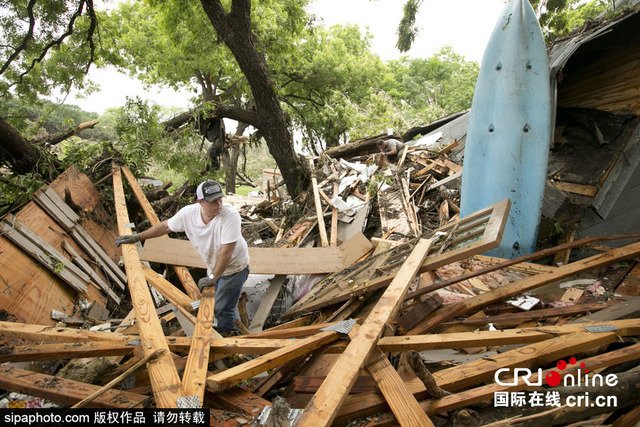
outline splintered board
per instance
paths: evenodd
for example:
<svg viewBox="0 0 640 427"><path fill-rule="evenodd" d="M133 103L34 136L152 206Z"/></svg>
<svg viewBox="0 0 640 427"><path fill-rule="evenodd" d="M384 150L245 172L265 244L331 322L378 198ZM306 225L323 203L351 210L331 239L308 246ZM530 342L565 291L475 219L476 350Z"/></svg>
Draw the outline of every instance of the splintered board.
<svg viewBox="0 0 640 427"><path fill-rule="evenodd" d="M509 212L510 201L506 199L503 201L446 225L433 232L431 237L437 240L432 246L426 259L419 270L419 274L436 269L444 265L493 249L499 245ZM283 316L283 320L321 308L333 305L387 286L395 278L394 266L399 267L414 245L409 243L356 264L349 271L339 272L326 278L296 304Z"/></svg>
<svg viewBox="0 0 640 427"><path fill-rule="evenodd" d="M353 263L373 247L362 233L359 233L339 247L307 248L249 248L250 264L250 271L254 274L306 274L329 273L342 270ZM199 268L207 268L191 243L186 240L155 238L146 241L141 257L142 261L153 262Z"/></svg>

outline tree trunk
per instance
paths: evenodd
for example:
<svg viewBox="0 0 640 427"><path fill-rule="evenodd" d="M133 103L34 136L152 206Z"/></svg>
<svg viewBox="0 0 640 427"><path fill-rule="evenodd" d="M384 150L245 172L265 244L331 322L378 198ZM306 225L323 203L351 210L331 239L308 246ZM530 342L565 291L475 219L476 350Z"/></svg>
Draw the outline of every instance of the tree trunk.
<svg viewBox="0 0 640 427"><path fill-rule="evenodd" d="M225 172L226 193L235 193L236 188L236 178L238 167L238 160L241 152L241 148L244 143L246 143L246 138L242 137L242 134L248 125L239 121L238 123L235 134L236 135L229 138L229 148L224 151L223 158L223 165Z"/></svg>
<svg viewBox="0 0 640 427"><path fill-rule="evenodd" d="M7 163L11 170L18 174L22 174L30 172L35 169L39 159L37 152L31 144L23 138L21 134L16 130L0 116L0 163Z"/></svg>
<svg viewBox="0 0 640 427"><path fill-rule="evenodd" d="M308 188L310 181L309 170L294 151L292 135L289 130L287 120L276 95L273 83L268 73L266 60L263 54L258 51L254 43L255 37L251 31L250 22L251 1L247 0L233 0L228 14L219 0L201 0L204 10L218 34L233 54L249 84L256 104L258 119L257 127L264 137L271 154L280 168L289 193L294 197Z"/></svg>

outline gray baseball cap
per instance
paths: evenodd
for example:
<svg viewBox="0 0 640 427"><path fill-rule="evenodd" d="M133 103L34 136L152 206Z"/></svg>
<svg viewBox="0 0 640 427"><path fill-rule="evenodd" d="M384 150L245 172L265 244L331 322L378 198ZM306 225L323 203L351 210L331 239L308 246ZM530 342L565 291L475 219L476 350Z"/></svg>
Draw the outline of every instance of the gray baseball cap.
<svg viewBox="0 0 640 427"><path fill-rule="evenodd" d="M208 180L203 182L197 187L196 192L196 196L198 200L203 200L207 202L211 202L217 199L224 197L221 186L217 181Z"/></svg>

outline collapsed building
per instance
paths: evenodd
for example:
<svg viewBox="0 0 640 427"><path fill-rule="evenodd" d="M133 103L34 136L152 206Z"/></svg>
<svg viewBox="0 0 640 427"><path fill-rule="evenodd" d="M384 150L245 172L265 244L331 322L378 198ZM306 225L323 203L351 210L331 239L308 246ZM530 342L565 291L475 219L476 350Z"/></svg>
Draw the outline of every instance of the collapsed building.
<svg viewBox="0 0 640 427"><path fill-rule="evenodd" d="M510 260L482 255L499 244L510 207L508 199L461 218L459 214L459 186L463 168L468 112L450 116L417 131L422 137L377 135L328 150L312 162L313 186L297 201L301 215L288 225L280 207L289 201L273 181L260 199L228 197L240 210L250 251L252 276L238 305L240 336L223 338L213 328L212 300L199 294L195 278L205 267L189 242L176 236L149 240L141 247L115 248L115 236L160 219L126 165L114 165L108 197L84 174L73 167L34 194L32 201L0 222L0 309L0 385L4 404L13 407L61 406L103 408L209 408L211 425L293 425L303 412L318 424L340 423L352 425L484 425L496 422L565 425L585 420L595 424L634 425L640 420L638 368L640 325L639 238L640 132L638 127L640 74L639 8L635 6L614 20L592 23L549 48L555 134L550 152L537 253ZM594 375L615 375L616 387L603 384L589 389L592 396L615 396L615 405L571 406L569 398L586 390L567 380L585 375L584 368ZM390 137L406 141L407 149L395 162L386 162L377 152L376 142ZM530 370L531 377L513 377L516 368Z"/></svg>

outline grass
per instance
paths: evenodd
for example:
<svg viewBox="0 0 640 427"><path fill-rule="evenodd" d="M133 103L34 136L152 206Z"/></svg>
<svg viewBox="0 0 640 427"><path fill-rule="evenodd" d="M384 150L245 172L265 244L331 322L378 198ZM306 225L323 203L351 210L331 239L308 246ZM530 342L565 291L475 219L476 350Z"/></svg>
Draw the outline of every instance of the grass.
<svg viewBox="0 0 640 427"><path fill-rule="evenodd" d="M236 189L235 194L242 195L246 196L250 192L258 189L250 186L242 185L241 186L237 186Z"/></svg>

